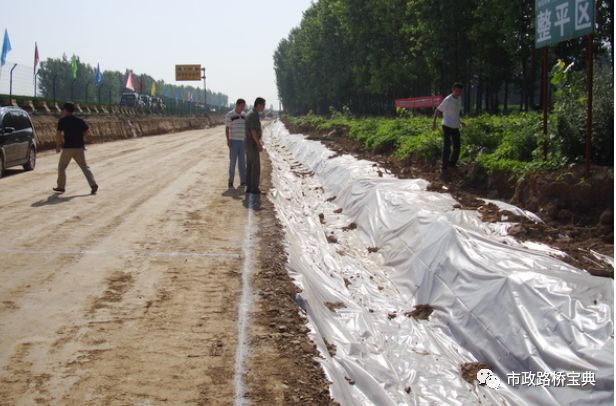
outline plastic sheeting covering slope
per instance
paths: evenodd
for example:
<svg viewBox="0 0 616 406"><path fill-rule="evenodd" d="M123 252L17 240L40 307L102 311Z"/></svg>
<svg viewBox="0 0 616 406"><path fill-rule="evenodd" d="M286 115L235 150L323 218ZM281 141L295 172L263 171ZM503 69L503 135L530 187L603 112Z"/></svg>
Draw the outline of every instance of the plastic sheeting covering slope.
<svg viewBox="0 0 616 406"><path fill-rule="evenodd" d="M509 223L484 224L474 211L453 210L455 200L449 195L426 191L426 180L399 180L387 175L380 177L372 163L344 156L328 159L333 153L319 143L289 134L279 121L265 129L265 138L273 165L274 203L287 234L290 272L303 290L299 302L306 311L315 341L324 357L323 366L332 381L332 396L343 404L565 404L611 404L613 395L613 287L609 280L591 276L547 254L551 250L538 244L535 251L505 234ZM462 381L459 365L472 360L486 361L506 385L509 372L592 371L596 374L596 384L579 387L504 387L494 390ZM416 304L431 304L435 310L429 321L418 321L403 315ZM358 225L357 230L341 230L352 221ZM379 254L369 254L366 247L379 247Z"/></svg>

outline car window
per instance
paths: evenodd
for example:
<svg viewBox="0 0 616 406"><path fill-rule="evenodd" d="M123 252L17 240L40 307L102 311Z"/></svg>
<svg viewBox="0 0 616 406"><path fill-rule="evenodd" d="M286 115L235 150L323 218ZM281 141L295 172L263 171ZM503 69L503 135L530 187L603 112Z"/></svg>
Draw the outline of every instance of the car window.
<svg viewBox="0 0 616 406"><path fill-rule="evenodd" d="M2 126L3 128L10 127L15 127L14 119L11 113L10 112L6 112L4 116L2 122Z"/></svg>
<svg viewBox="0 0 616 406"><path fill-rule="evenodd" d="M30 119L28 113L25 112L25 111L21 111L23 112L20 112L21 118L21 129L29 129L32 127Z"/></svg>
<svg viewBox="0 0 616 406"><path fill-rule="evenodd" d="M11 113L13 124L13 125L17 131L23 129L23 119L20 113L21 112L13 112Z"/></svg>
<svg viewBox="0 0 616 406"><path fill-rule="evenodd" d="M13 113L12 113L14 124L15 129L18 130L22 130L26 128L28 128L29 125L27 121L27 118L23 112L17 111Z"/></svg>

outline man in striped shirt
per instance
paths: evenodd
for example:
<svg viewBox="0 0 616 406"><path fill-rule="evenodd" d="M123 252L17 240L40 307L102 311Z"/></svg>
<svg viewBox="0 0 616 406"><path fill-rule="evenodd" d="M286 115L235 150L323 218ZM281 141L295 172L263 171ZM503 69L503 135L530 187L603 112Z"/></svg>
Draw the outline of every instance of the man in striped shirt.
<svg viewBox="0 0 616 406"><path fill-rule="evenodd" d="M245 117L244 110L246 102L242 99L237 99L235 109L227 113L225 117L225 128L227 143L230 153L230 160L228 184L229 189L233 188L233 184L235 175L235 167L237 162L239 171L240 181L240 187L246 187L246 175L245 152L244 146L245 130Z"/></svg>

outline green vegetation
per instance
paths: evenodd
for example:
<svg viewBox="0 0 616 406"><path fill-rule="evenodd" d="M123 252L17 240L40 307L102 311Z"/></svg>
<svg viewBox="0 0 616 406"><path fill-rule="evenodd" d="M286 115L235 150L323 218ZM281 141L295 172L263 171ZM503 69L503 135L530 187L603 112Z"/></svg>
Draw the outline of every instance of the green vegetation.
<svg viewBox="0 0 616 406"><path fill-rule="evenodd" d="M508 116L496 116L484 115L467 119L467 127L462 130L462 138L461 161L467 163L473 162L485 168L488 172L508 170L518 175L522 175L528 171L543 167L557 167L565 164L566 160L562 159L558 151L551 151L551 160L545 164L542 159L542 145L541 115L537 113L522 113ZM347 137L360 143L366 150L378 153L390 154L399 159L408 159L419 160L426 163L439 159L442 142L441 130L431 131L432 119L427 117L369 118L355 118L339 115L326 118L311 114L301 117L288 117L292 124L304 129L313 128L321 132L328 132L340 127L347 128Z"/></svg>
<svg viewBox="0 0 616 406"><path fill-rule="evenodd" d="M564 61L559 61L552 70L552 77L551 81L555 88L554 116L555 120L554 130L557 135L554 139L557 147L570 162L581 162L585 155L587 89L587 79L584 73L573 70L571 66L565 66ZM614 139L613 72L611 67L597 64L593 85L593 105L592 154L593 162L597 164L613 166L614 150Z"/></svg>
<svg viewBox="0 0 616 406"><path fill-rule="evenodd" d="M331 105L340 110L345 105L356 115L393 115L393 102L395 98L424 96L432 94L447 94L454 80L466 84L463 103L472 114L493 113L510 110L514 101L523 112L537 109L540 99L541 50L534 49L534 0L319 0L306 10L301 24L281 41L274 55L278 91L286 112L292 114L306 114L310 109L317 114L327 114ZM596 60L611 66L613 62L613 1L597 0L596 27L594 42ZM586 38L576 38L549 49L550 66L558 59L574 64L575 70L585 71Z"/></svg>

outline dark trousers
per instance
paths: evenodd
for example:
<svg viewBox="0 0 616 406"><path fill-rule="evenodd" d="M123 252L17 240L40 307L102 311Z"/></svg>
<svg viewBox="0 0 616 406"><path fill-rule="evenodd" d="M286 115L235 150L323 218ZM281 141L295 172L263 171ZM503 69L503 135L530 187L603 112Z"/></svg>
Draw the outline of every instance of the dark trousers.
<svg viewBox="0 0 616 406"><path fill-rule="evenodd" d="M256 192L259 190L260 176L260 154L258 150L247 142L245 146L246 160L246 192Z"/></svg>
<svg viewBox="0 0 616 406"><path fill-rule="evenodd" d="M460 133L459 129L456 129L445 126L442 126L443 130L444 142L442 156L442 168L445 169L448 167L454 167L458 160L460 152ZM451 144L453 140L453 153L451 153Z"/></svg>

